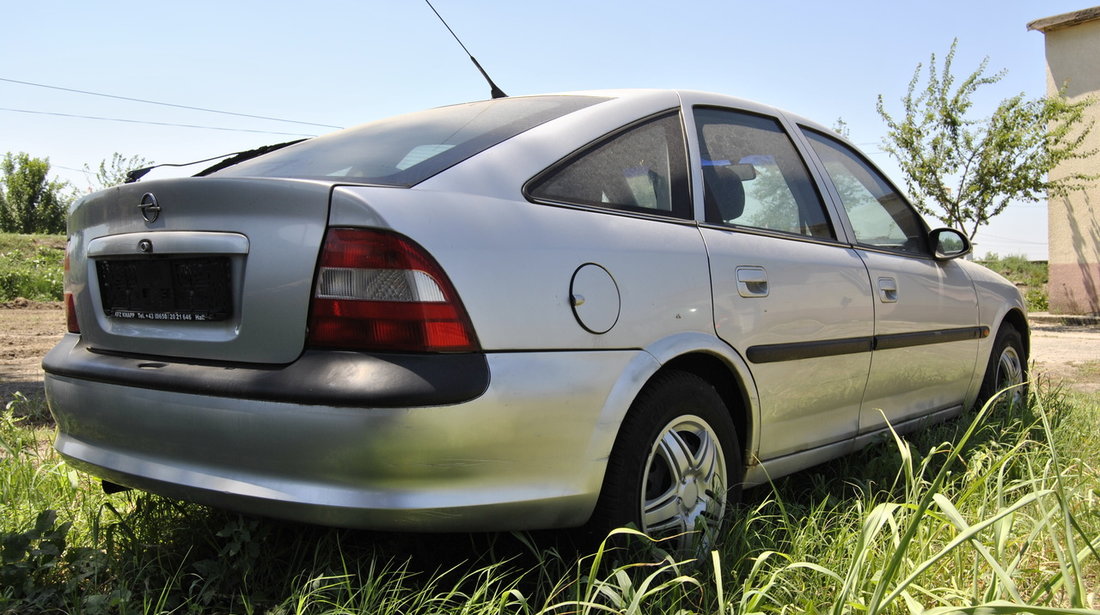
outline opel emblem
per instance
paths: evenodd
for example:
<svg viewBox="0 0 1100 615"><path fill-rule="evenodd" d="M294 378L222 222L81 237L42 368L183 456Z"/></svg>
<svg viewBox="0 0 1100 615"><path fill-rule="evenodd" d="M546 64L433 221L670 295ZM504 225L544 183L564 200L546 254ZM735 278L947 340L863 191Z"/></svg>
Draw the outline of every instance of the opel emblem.
<svg viewBox="0 0 1100 615"><path fill-rule="evenodd" d="M140 203L139 208L146 223L153 223L158 219L161 208L155 196L151 193L145 193L142 197Z"/></svg>

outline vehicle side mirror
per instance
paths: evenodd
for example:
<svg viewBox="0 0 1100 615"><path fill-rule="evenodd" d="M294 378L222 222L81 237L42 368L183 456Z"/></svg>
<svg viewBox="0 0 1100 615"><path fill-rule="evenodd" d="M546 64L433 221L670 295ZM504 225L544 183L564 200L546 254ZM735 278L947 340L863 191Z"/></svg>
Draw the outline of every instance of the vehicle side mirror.
<svg viewBox="0 0 1100 615"><path fill-rule="evenodd" d="M952 228L938 228L929 234L930 244L934 250L934 257L938 260L951 260L969 254L972 249L972 244L964 234Z"/></svg>

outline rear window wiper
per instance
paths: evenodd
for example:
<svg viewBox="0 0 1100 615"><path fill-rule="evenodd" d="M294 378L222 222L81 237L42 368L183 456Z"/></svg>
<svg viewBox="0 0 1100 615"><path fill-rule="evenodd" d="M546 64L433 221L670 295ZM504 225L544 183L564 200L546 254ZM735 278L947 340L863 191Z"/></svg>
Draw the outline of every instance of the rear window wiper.
<svg viewBox="0 0 1100 615"><path fill-rule="evenodd" d="M302 142L308 139L299 139L291 141L267 145L249 150L221 155L186 163L163 163L128 171L124 183L134 183L153 169L164 167L183 167L209 161L222 159L218 163L195 174L194 177L205 176L222 169L285 147Z"/></svg>

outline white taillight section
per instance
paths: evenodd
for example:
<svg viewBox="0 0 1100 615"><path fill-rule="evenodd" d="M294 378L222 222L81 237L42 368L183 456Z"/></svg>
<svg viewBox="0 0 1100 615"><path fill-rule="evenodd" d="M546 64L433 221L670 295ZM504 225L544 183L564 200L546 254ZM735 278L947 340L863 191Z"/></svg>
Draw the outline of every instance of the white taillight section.
<svg viewBox="0 0 1100 615"><path fill-rule="evenodd" d="M66 242L65 255L63 261L63 288L64 306L68 332L73 333L80 333L80 328L76 313L75 299L71 288L70 271L70 262L71 238Z"/></svg>
<svg viewBox="0 0 1100 615"><path fill-rule="evenodd" d="M354 299L374 301L425 302L441 303L447 300L437 281L424 271L413 270L332 268L322 268L319 273L316 296L320 298L343 299Z"/></svg>
<svg viewBox="0 0 1100 615"><path fill-rule="evenodd" d="M391 232L362 229L328 229L319 264L310 315L308 343L311 347L406 352L467 352L480 350L469 317L449 279L435 260L425 249L406 237Z"/></svg>

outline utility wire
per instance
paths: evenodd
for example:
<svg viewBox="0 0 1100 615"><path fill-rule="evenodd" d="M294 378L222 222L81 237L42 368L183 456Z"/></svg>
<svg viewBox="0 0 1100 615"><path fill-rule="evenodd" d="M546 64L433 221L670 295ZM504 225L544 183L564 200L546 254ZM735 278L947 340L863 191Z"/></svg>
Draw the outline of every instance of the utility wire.
<svg viewBox="0 0 1100 615"><path fill-rule="evenodd" d="M1035 245L1048 245L1049 241L1033 241L988 234L983 233L979 230L979 234L986 239L992 239L1002 241L1008 241L1022 244Z"/></svg>
<svg viewBox="0 0 1100 615"><path fill-rule="evenodd" d="M210 126L138 120L82 115L53 112L38 111L0 107L0 111L16 112L20 113L74 118L107 121L163 126L191 128L212 130L266 134L292 136L312 137L317 135L310 134L236 128Z"/></svg>
<svg viewBox="0 0 1100 615"><path fill-rule="evenodd" d="M308 122L218 110L149 100L134 98L50 85L24 81L0 77L0 81L23 85L57 90L88 95L170 107L249 118L339 129L344 127L339 126ZM272 133L276 134L293 134L291 133Z"/></svg>

